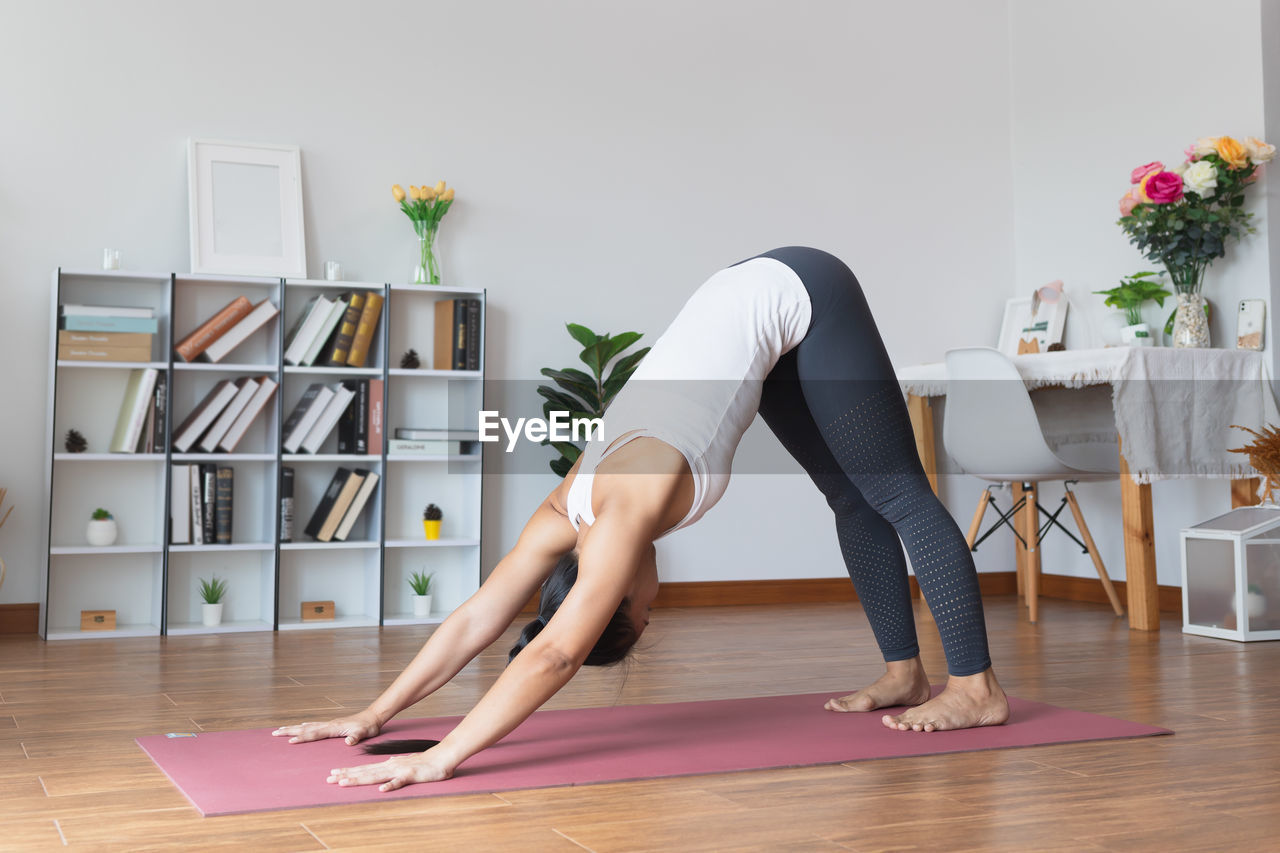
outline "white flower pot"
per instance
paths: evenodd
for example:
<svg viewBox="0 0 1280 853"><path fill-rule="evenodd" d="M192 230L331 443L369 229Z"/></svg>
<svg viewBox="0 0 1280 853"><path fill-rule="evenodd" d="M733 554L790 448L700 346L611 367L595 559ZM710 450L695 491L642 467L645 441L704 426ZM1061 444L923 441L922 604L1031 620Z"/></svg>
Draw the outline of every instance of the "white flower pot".
<svg viewBox="0 0 1280 853"><path fill-rule="evenodd" d="M1120 329L1122 345L1131 346L1150 347L1155 344L1148 324L1144 323L1126 326Z"/></svg>
<svg viewBox="0 0 1280 853"><path fill-rule="evenodd" d="M202 613L203 625L211 627L217 626L221 624L223 608L223 603L212 604L204 603L202 606Z"/></svg>
<svg viewBox="0 0 1280 853"><path fill-rule="evenodd" d="M88 523L86 530L86 538L89 545L96 547L102 547L109 546L115 543L118 533L117 525L115 519L91 519Z"/></svg>
<svg viewBox="0 0 1280 853"><path fill-rule="evenodd" d="M429 617L431 609L432 597L429 593L428 595L412 595L413 617Z"/></svg>

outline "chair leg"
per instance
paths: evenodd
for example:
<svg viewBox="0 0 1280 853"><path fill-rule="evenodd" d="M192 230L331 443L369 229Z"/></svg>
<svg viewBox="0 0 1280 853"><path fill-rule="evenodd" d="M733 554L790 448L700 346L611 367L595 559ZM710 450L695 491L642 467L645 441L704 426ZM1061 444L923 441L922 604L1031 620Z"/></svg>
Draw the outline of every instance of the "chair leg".
<svg viewBox="0 0 1280 853"><path fill-rule="evenodd" d="M985 488L979 500L970 528L966 537L966 541L969 548L972 551L974 547L974 543L980 530L981 524L990 500L990 488Z"/></svg>
<svg viewBox="0 0 1280 853"><path fill-rule="evenodd" d="M1031 623L1038 622L1038 595L1040 576L1040 553L1038 547L1039 512L1038 507L1038 485L1034 481L1015 485L1015 495L1020 488L1020 496L1026 498L1026 504L1019 513L1018 522L1025 544L1019 550L1023 580L1022 584L1028 610L1028 618Z"/></svg>
<svg viewBox="0 0 1280 853"><path fill-rule="evenodd" d="M1116 615L1123 616L1124 611L1117 593L1111 581L1080 509L1076 498L1073 492L1067 487L1066 494L1073 515L1087 547L1100 579Z"/></svg>

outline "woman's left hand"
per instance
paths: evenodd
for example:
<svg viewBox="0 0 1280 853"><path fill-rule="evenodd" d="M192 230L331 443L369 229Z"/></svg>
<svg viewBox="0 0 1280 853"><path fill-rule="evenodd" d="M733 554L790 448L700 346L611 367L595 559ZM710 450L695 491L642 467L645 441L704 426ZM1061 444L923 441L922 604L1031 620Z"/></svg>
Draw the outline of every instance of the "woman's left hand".
<svg viewBox="0 0 1280 853"><path fill-rule="evenodd" d="M393 791L410 784L428 782L442 781L452 777L455 766L432 754L436 751L434 747L426 752L393 757L382 762L332 770L326 781L343 786L380 784L379 790L383 792Z"/></svg>

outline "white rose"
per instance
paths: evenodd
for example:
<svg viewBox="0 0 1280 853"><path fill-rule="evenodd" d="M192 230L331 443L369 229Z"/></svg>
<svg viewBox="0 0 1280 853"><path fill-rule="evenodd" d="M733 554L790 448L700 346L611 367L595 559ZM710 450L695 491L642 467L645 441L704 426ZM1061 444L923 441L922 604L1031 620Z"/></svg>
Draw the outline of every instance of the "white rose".
<svg viewBox="0 0 1280 853"><path fill-rule="evenodd" d="M1217 186L1217 171L1213 164L1206 160L1200 160L1190 165L1183 175L1183 186L1184 192L1194 192L1202 198L1210 198L1214 193Z"/></svg>
<svg viewBox="0 0 1280 853"><path fill-rule="evenodd" d="M1205 137L1197 140L1193 147L1194 156L1201 157L1217 153L1217 147L1218 137Z"/></svg>
<svg viewBox="0 0 1280 853"><path fill-rule="evenodd" d="M1244 140L1244 146L1252 164L1259 165L1268 162L1274 158L1276 151L1275 146L1266 143L1254 137L1249 137Z"/></svg>

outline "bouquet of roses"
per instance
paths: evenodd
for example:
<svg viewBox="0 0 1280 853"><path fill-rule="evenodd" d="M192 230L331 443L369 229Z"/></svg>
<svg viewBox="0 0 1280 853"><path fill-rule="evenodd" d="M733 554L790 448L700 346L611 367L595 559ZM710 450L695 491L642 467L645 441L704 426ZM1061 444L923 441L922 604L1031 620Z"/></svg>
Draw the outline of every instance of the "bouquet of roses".
<svg viewBox="0 0 1280 853"><path fill-rule="evenodd" d="M1186 161L1169 169L1158 161L1139 166L1131 172L1132 189L1120 200L1120 225L1131 241L1147 258L1165 266L1176 289L1181 293L1198 293L1207 267L1216 259L1224 256L1227 241L1253 232L1250 213L1243 210L1245 188L1256 181L1259 167L1275 157L1275 147L1250 136L1242 142L1226 136L1200 139L1186 150Z"/></svg>

